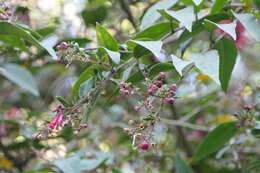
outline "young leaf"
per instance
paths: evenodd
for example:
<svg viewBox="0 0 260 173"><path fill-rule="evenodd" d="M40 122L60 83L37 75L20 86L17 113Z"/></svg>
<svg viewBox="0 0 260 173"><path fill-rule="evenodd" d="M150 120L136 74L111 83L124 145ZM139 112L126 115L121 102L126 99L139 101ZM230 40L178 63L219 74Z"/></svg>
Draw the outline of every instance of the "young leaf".
<svg viewBox="0 0 260 173"><path fill-rule="evenodd" d="M180 24L186 28L187 30L191 32L192 30L192 24L195 20L195 16L193 7L191 6L189 6L187 7L177 11L167 10L165 10L166 13L180 22Z"/></svg>
<svg viewBox="0 0 260 173"><path fill-rule="evenodd" d="M90 78L81 84L79 90L79 97L82 98L87 94L90 92L93 87L94 83L94 78L92 77Z"/></svg>
<svg viewBox="0 0 260 173"><path fill-rule="evenodd" d="M96 33L97 39L99 46L103 46L108 49L112 51L117 51L119 50L119 46L117 42L110 34L106 29L99 24L97 24L96 27Z"/></svg>
<svg viewBox="0 0 260 173"><path fill-rule="evenodd" d="M260 160L256 160L251 163L249 165L242 173L249 173L253 171L251 170L260 170Z"/></svg>
<svg viewBox="0 0 260 173"><path fill-rule="evenodd" d="M207 75L212 79L218 84L220 84L219 79L219 58L218 53L216 50L212 50L204 53L196 53L192 54L192 59L194 62L196 67L203 73Z"/></svg>
<svg viewBox="0 0 260 173"><path fill-rule="evenodd" d="M120 56L121 56L119 52L109 50L109 49L104 48L104 49L107 53L114 63L119 64L120 62Z"/></svg>
<svg viewBox="0 0 260 173"><path fill-rule="evenodd" d="M130 40L130 41L135 43L147 49L151 52L157 57L161 56L160 55L160 52L162 48L162 41L144 41Z"/></svg>
<svg viewBox="0 0 260 173"><path fill-rule="evenodd" d="M11 81L18 85L22 88L32 93L33 95L38 96L39 96L39 93L36 81L32 74L27 70L15 64L6 64L0 67L0 74L4 76Z"/></svg>
<svg viewBox="0 0 260 173"><path fill-rule="evenodd" d="M61 96L57 96L56 98L60 103L66 107L72 106L71 105L69 102L70 101L68 101L62 97Z"/></svg>
<svg viewBox="0 0 260 173"><path fill-rule="evenodd" d="M200 5L200 3L204 0L193 0L193 1L196 6Z"/></svg>
<svg viewBox="0 0 260 173"><path fill-rule="evenodd" d="M148 9L142 18L140 29L141 27L141 30L143 30L152 25L162 16L157 12L157 10L162 9L168 9L173 6L173 5L177 3L177 0L164 0L162 1L161 1L155 4Z"/></svg>
<svg viewBox="0 0 260 173"><path fill-rule="evenodd" d="M179 58L172 54L171 56L172 58L172 62L175 68L181 77L183 75L183 71L185 68L186 67L194 62L191 61L183 60Z"/></svg>
<svg viewBox="0 0 260 173"><path fill-rule="evenodd" d="M219 12L223 9L225 4L230 1L228 0L215 0L214 4L211 9L211 14L215 14Z"/></svg>
<svg viewBox="0 0 260 173"><path fill-rule="evenodd" d="M238 131L238 129L236 126L237 122L227 122L229 123L225 123L221 124L209 133L199 146L193 158L192 162L197 162L206 157L212 153L216 151L223 145L229 141L233 136L235 136Z"/></svg>
<svg viewBox="0 0 260 173"><path fill-rule="evenodd" d="M216 45L216 47L219 53L220 62L219 63L219 78L221 85L222 89L227 92L229 81L231 77L232 72L236 62L237 52L236 46L232 40L225 38L221 39Z"/></svg>
<svg viewBox="0 0 260 173"><path fill-rule="evenodd" d="M164 22L166 23L161 23L151 26L144 30L138 33L133 39L137 40L140 39L147 38L153 40L158 40L160 39L167 34L171 32L171 30L177 27L178 25L176 23Z"/></svg>
<svg viewBox="0 0 260 173"><path fill-rule="evenodd" d="M206 19L205 18L205 22L210 24L214 25L225 32L225 33L229 34L235 41L237 39L236 32L236 23L224 24L218 24L213 22Z"/></svg>
<svg viewBox="0 0 260 173"><path fill-rule="evenodd" d="M72 96L73 98L78 96L78 92L81 84L90 78L95 76L94 71L93 73L93 69L96 67L92 66L90 67L88 67L85 71L81 73L79 78L75 83L72 88L72 92L71 90Z"/></svg>
<svg viewBox="0 0 260 173"><path fill-rule="evenodd" d="M176 164L175 173L194 173L192 169L180 156L178 152L176 154L176 162L175 160Z"/></svg>
<svg viewBox="0 0 260 173"><path fill-rule="evenodd" d="M260 23L258 19L253 15L252 14L248 14L244 13L245 14L240 14L233 12L233 14L242 24L245 28L247 33L255 39L255 41L260 42Z"/></svg>

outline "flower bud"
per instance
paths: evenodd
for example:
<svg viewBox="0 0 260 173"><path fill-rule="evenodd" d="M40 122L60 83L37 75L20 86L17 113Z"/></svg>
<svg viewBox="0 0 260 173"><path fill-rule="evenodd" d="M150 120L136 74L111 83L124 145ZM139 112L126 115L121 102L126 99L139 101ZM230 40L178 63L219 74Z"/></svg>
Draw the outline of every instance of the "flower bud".
<svg viewBox="0 0 260 173"><path fill-rule="evenodd" d="M174 98L170 97L171 98L167 98L166 100L168 104L174 104L175 101Z"/></svg>
<svg viewBox="0 0 260 173"><path fill-rule="evenodd" d="M149 148L149 143L147 141L143 141L139 144L139 148L143 150L148 150Z"/></svg>

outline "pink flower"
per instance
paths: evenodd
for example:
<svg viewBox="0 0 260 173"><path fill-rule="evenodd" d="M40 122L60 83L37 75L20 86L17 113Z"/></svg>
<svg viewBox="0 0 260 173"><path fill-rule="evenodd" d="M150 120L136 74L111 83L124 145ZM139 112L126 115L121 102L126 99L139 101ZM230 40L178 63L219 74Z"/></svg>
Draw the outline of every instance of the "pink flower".
<svg viewBox="0 0 260 173"><path fill-rule="evenodd" d="M249 39L249 38L246 33L245 30L244 26L242 25L240 21L237 21L235 31L236 29L236 33L237 39L234 41L236 46L238 50L240 50L248 43ZM229 24L233 22L229 20L225 20L218 23L221 24ZM224 33L224 31L220 29L216 29L215 32L220 33ZM223 36L229 39L233 39L232 38L229 34L226 34Z"/></svg>
<svg viewBox="0 0 260 173"><path fill-rule="evenodd" d="M48 128L54 129L55 127L60 126L61 126L64 120L64 116L62 112L57 112L54 118L48 126Z"/></svg>

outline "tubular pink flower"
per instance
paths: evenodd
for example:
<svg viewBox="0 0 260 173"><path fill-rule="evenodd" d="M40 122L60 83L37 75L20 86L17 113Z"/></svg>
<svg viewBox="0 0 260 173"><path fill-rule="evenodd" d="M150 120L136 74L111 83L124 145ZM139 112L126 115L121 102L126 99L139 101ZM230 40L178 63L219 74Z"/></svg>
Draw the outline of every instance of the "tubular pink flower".
<svg viewBox="0 0 260 173"><path fill-rule="evenodd" d="M63 120L64 116L62 112L57 112L57 113L54 118L48 126L48 128L54 129L55 127L60 126L61 126L64 120L64 118Z"/></svg>

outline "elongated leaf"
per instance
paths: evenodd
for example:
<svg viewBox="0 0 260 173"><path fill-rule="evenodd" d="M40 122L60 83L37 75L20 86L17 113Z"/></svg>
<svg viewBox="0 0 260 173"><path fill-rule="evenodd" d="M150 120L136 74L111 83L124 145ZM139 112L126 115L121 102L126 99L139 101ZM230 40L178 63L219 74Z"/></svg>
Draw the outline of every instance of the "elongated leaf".
<svg viewBox="0 0 260 173"><path fill-rule="evenodd" d="M120 62L120 56L121 56L119 52L109 50L109 49L104 48L104 49L107 53L114 63L119 64Z"/></svg>
<svg viewBox="0 0 260 173"><path fill-rule="evenodd" d="M176 164L175 173L193 173L193 171L191 167L181 158L178 152L176 154Z"/></svg>
<svg viewBox="0 0 260 173"><path fill-rule="evenodd" d="M255 41L260 42L260 22L254 15L250 14L240 14L233 12L233 14L242 24L245 28L247 33L255 39Z"/></svg>
<svg viewBox="0 0 260 173"><path fill-rule="evenodd" d="M200 3L204 0L193 0L193 1L196 6L200 5Z"/></svg>
<svg viewBox="0 0 260 173"><path fill-rule="evenodd" d="M117 42L107 30L99 24L97 24L96 27L96 31L97 39L99 46L103 46L108 49L112 51L117 51L119 50L119 46Z"/></svg>
<svg viewBox="0 0 260 173"><path fill-rule="evenodd" d="M90 92L93 87L94 83L94 78L92 77L90 78L81 84L79 90L79 97L82 98L87 94Z"/></svg>
<svg viewBox="0 0 260 173"><path fill-rule="evenodd" d="M47 51L51 56L56 57L56 55L53 50L52 48L46 47L39 42L36 38L31 35L29 31L26 30L20 26L16 24L11 23L3 21L0 21L0 34L5 35L15 36L19 38L29 42L39 48Z"/></svg>
<svg viewBox="0 0 260 173"><path fill-rule="evenodd" d="M148 38L152 40L158 40L160 39L167 34L171 32L171 30L177 27L178 25L175 23L171 24L170 22L164 22L166 23L162 23L156 24L154 25L149 27L141 32L138 33L133 39L137 40L140 39L144 38Z"/></svg>
<svg viewBox="0 0 260 173"><path fill-rule="evenodd" d="M224 24L218 24L210 21L206 19L205 18L205 22L209 23L216 26L217 27L222 30L226 33L228 34L235 40L237 39L236 32L236 23Z"/></svg>
<svg viewBox="0 0 260 173"><path fill-rule="evenodd" d="M199 146L193 158L193 162L196 162L201 160L202 159L203 159L212 153L216 151L222 146L226 143L234 136L235 136L238 131L238 129L236 126L237 122L227 122L229 123L225 123L221 124L209 133Z"/></svg>
<svg viewBox="0 0 260 173"><path fill-rule="evenodd" d="M15 64L6 64L0 67L0 74L4 76L11 81L18 85L22 88L30 92L36 96L39 96L39 93L36 81L32 74L27 70Z"/></svg>
<svg viewBox="0 0 260 173"><path fill-rule="evenodd" d="M161 56L160 55L160 52L162 48L162 41L143 41L131 40L131 42L133 42L147 49L151 52L157 57Z"/></svg>
<svg viewBox="0 0 260 173"><path fill-rule="evenodd" d="M217 51L216 50L212 50L204 53L196 53L192 54L192 59L194 62L196 67L203 73L207 75L212 79L218 84L220 85L219 78L219 56Z"/></svg>
<svg viewBox="0 0 260 173"><path fill-rule="evenodd" d="M214 14L220 12L223 8L226 3L230 1L228 0L215 0L214 4L211 9L211 14Z"/></svg>
<svg viewBox="0 0 260 173"><path fill-rule="evenodd" d="M242 173L249 173L253 171L254 170L260 170L260 160L255 160L257 161L254 161L251 163L249 165Z"/></svg>
<svg viewBox="0 0 260 173"><path fill-rule="evenodd" d="M219 78L221 85L222 89L225 91L227 91L230 78L231 78L231 75L236 62L237 54L237 50L235 45L232 40L225 38L224 38L217 43L216 47L219 53L220 62L219 63Z"/></svg>
<svg viewBox="0 0 260 173"><path fill-rule="evenodd" d="M183 75L183 71L185 68L186 67L194 62L190 61L186 61L179 58L174 55L171 55L172 59L172 62L175 68L181 77Z"/></svg>
<svg viewBox="0 0 260 173"><path fill-rule="evenodd" d="M162 0L164 1L160 1L149 8L144 15L141 22L141 27L140 25L141 30L143 30L152 25L162 16L157 12L157 10L162 9L168 9L173 6L173 5L177 3L177 0Z"/></svg>
<svg viewBox="0 0 260 173"><path fill-rule="evenodd" d="M73 98L77 96L78 96L78 92L81 84L90 78L95 76L94 71L93 73L93 69L96 67L92 66L90 67L89 67L83 72L81 74L79 78L75 83L72 88L72 92L71 90L72 96Z"/></svg>
<svg viewBox="0 0 260 173"><path fill-rule="evenodd" d="M191 32L192 30L192 24L195 20L195 16L193 7L191 6L189 6L185 8L177 11L167 10L165 10L166 13L180 22L180 24L186 28L187 30Z"/></svg>

